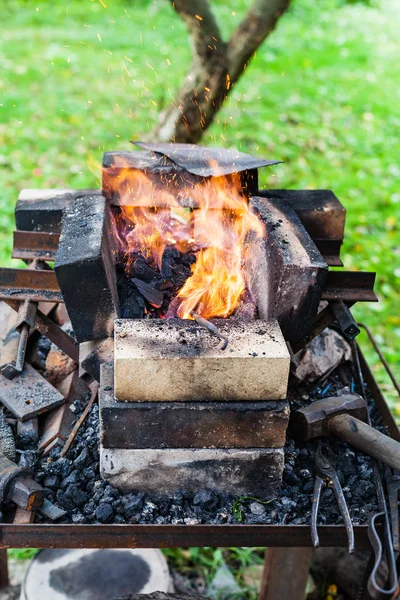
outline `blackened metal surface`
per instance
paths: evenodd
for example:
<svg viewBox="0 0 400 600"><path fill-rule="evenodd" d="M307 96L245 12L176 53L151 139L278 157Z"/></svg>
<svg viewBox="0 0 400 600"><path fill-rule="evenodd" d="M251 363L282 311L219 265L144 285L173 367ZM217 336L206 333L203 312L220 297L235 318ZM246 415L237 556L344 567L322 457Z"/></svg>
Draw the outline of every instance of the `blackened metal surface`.
<svg viewBox="0 0 400 600"><path fill-rule="evenodd" d="M158 143L154 144L145 142L135 141L134 144L146 150L167 156L170 159L180 167L193 174L203 177L213 177L232 174L239 172L277 164L283 161L260 159L233 149L206 147L194 144L172 143Z"/></svg>
<svg viewBox="0 0 400 600"><path fill-rule="evenodd" d="M17 230L13 232L13 243L12 258L15 258L25 260L31 260L54 261L59 242L59 234L47 232L25 231Z"/></svg>
<svg viewBox="0 0 400 600"><path fill-rule="evenodd" d="M27 420L52 409L63 403L64 399L63 395L33 368L29 364L25 364L23 372L11 381L4 377L0 377L0 401L19 419L23 421Z"/></svg>
<svg viewBox="0 0 400 600"><path fill-rule="evenodd" d="M31 231L46 231L60 234L61 226L62 212L64 208L68 206L75 200L81 197L89 195L101 194L100 190L85 189L79 190L56 190L25 189L21 191L15 210L15 214L16 226L18 230Z"/></svg>
<svg viewBox="0 0 400 600"><path fill-rule="evenodd" d="M112 334L114 321L119 315L119 307L113 251L112 230L109 209L103 196L97 195L78 199L64 211L62 231L54 267L76 338L80 342L106 337Z"/></svg>
<svg viewBox="0 0 400 600"><path fill-rule="evenodd" d="M54 271L50 270L35 270L7 268L0 268L0 299L24 300L27 299L39 302L64 302L63 297Z"/></svg>
<svg viewBox="0 0 400 600"><path fill-rule="evenodd" d="M346 215L346 210L332 191L328 190L292 190L281 189L277 190L260 190L257 195L268 198L272 198L284 200L289 203L296 212L302 223L312 238L322 238L334 240L343 240Z"/></svg>
<svg viewBox="0 0 400 600"><path fill-rule="evenodd" d="M343 266L343 262L340 258L340 251L343 241L340 239L312 238L315 244L328 266L334 266L339 267Z"/></svg>
<svg viewBox="0 0 400 600"><path fill-rule="evenodd" d="M329 271L322 295L322 299L330 301L342 300L344 302L378 302L378 298L373 290L375 281L376 272L346 271Z"/></svg>

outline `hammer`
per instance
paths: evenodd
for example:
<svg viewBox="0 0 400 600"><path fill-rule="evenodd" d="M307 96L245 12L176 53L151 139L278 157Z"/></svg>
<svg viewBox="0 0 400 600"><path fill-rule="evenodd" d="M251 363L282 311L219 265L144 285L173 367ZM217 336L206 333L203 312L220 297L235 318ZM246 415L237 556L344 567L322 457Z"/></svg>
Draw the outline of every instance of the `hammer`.
<svg viewBox="0 0 400 600"><path fill-rule="evenodd" d="M357 394L353 393L335 397L331 397L313 402L306 407L291 414L290 421L292 436L299 440L305 441L324 436L335 435L365 453L377 459L396 470L400 472L400 443L385 435L365 423L367 416L367 407L363 398Z"/></svg>

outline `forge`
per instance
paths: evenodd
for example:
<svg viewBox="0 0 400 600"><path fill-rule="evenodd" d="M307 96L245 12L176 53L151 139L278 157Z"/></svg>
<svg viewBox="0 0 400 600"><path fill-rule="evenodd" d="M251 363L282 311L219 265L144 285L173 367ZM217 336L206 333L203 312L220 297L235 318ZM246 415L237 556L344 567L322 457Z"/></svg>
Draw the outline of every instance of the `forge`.
<svg viewBox="0 0 400 600"><path fill-rule="evenodd" d="M53 292L37 292L37 272L32 270L25 285L34 287L37 301L62 297L78 344L80 369L99 382L100 436L100 476L123 491L174 493L178 488L194 492L204 489L266 497L273 495L282 481L285 437L290 415L287 395L290 366L296 352L333 321L350 334L348 307L358 300L374 300L373 274L329 272L329 266L341 266L339 251L344 236L345 210L331 191L258 190L258 169L273 166L277 161L263 160L235 151L180 144L139 144L140 151L104 153L102 190L62 190L58 193L25 191L17 202L16 217L28 248L20 248L20 258L35 254L37 259L54 260ZM15 284L14 298L25 298Z"/></svg>

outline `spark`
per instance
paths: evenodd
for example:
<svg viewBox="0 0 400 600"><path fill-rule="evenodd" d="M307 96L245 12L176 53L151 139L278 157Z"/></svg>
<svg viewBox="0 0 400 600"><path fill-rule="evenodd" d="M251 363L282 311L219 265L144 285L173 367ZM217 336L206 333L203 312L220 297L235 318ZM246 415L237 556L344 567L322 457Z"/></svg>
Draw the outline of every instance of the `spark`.
<svg viewBox="0 0 400 600"><path fill-rule="evenodd" d="M195 17L197 19L200 21L204 20L203 19L202 17L196 14Z"/></svg>
<svg viewBox="0 0 400 600"><path fill-rule="evenodd" d="M126 58L129 62L133 63L133 60L126 56L123 57Z"/></svg>
<svg viewBox="0 0 400 600"><path fill-rule="evenodd" d="M169 59L167 57L166 61L169 66L171 66L171 63Z"/></svg>
<svg viewBox="0 0 400 600"><path fill-rule="evenodd" d="M154 100L150 99L150 102L156 106L157 106L157 104Z"/></svg>
<svg viewBox="0 0 400 600"><path fill-rule="evenodd" d="M97 32L97 36L100 42L102 41L101 38L100 34L98 33Z"/></svg>
<svg viewBox="0 0 400 600"><path fill-rule="evenodd" d="M103 7L104 8L106 9L107 7L103 0L99 0L100 3Z"/></svg>
<svg viewBox="0 0 400 600"><path fill-rule="evenodd" d="M147 66L154 71L154 68L148 63L146 63Z"/></svg>

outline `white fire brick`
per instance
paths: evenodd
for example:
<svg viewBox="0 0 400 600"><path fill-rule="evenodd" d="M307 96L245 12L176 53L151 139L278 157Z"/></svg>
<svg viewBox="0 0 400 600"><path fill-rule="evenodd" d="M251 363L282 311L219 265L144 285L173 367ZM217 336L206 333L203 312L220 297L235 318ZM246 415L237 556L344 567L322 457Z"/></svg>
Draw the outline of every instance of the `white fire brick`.
<svg viewBox="0 0 400 600"><path fill-rule="evenodd" d="M115 352L114 356L115 396L120 401L205 401L277 400L286 398L290 360L287 348L277 321L236 321L232 319L217 319L213 320L223 334L229 336L229 344L225 350L221 350L221 340L192 320L171 319L127 320L115 320Z"/></svg>

